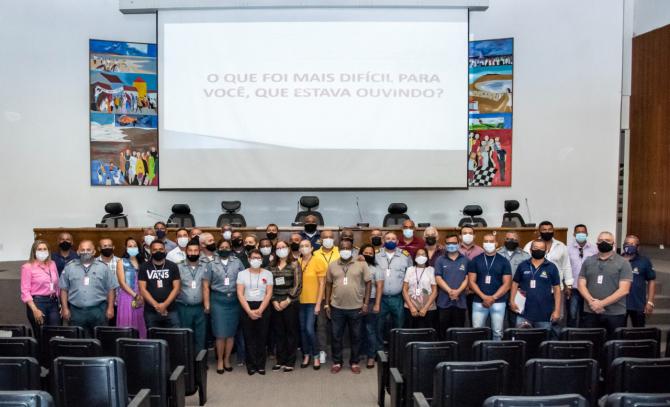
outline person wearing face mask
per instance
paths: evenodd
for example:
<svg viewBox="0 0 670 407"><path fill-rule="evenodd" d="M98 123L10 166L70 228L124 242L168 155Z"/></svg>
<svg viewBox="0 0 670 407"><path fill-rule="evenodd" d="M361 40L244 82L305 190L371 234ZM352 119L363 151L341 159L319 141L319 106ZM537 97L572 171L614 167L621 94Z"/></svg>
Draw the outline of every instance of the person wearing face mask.
<svg viewBox="0 0 670 407"><path fill-rule="evenodd" d="M303 360L301 364L301 368L306 368L310 363L310 358L313 358L313 366L314 370L320 369L321 364L319 356L320 352L320 348L315 330L315 321L320 312L325 290L325 281L328 265L322 258L313 255L313 248L310 240L306 239L300 242L300 257L298 260L302 273L302 290L300 296L299 318L301 337L301 347L303 355Z"/></svg>
<svg viewBox="0 0 670 407"><path fill-rule="evenodd" d="M59 276L62 272L66 264L72 260L79 258L75 250L73 250L73 238L71 234L67 232L63 232L58 235L57 241L59 249L58 251L54 251L51 255L51 259L55 262Z"/></svg>
<svg viewBox="0 0 670 407"><path fill-rule="evenodd" d="M189 235L190 239L195 239L199 241L199 236L204 232L200 229L195 227L190 229Z"/></svg>
<svg viewBox="0 0 670 407"><path fill-rule="evenodd" d="M55 262L50 259L48 246L46 242L41 240L36 240L31 247L29 260L21 266L20 290L22 302L26 304L27 317L30 323L35 336L39 338L41 325L60 325L61 321L59 313L58 292L59 294L58 271Z"/></svg>
<svg viewBox="0 0 670 407"><path fill-rule="evenodd" d="M304 230L300 232L301 239L305 240L309 240L314 250L318 250L321 246L320 242L321 238L320 232L317 230L318 226L318 219L313 215L307 215L304 219Z"/></svg>
<svg viewBox="0 0 670 407"><path fill-rule="evenodd" d="M224 224L223 226L222 224L221 231L223 240L230 241L228 242L232 241L233 234L233 230L232 225L228 224Z"/></svg>
<svg viewBox="0 0 670 407"><path fill-rule="evenodd" d="M104 326L114 315L115 291L118 285L106 265L95 259L95 250L93 242L89 240L82 240L78 247L79 259L72 260L67 264L60 277L59 282L61 301L61 315L64 320L69 321L71 325L82 327L89 337L93 337L93 327L98 326Z"/></svg>
<svg viewBox="0 0 670 407"><path fill-rule="evenodd" d="M408 267L405 275L402 294L403 294L407 327L412 328L432 328L437 329L437 312L435 300L438 295L434 268L428 264L428 258L426 249L417 249L414 261L416 265Z"/></svg>
<svg viewBox="0 0 670 407"><path fill-rule="evenodd" d="M292 258L288 244L283 241L277 241L275 248L276 254L269 269L272 273L274 281L273 292L271 300L272 307L271 320L271 329L276 340L276 364L271 368L275 371L281 370L285 372L293 371L296 360L296 353L299 340L298 317L299 299L301 288L301 270L296 261Z"/></svg>
<svg viewBox="0 0 670 407"><path fill-rule="evenodd" d="M275 257L273 253L274 252L274 248L273 244L271 240L266 238L262 238L259 242L259 250L263 257L263 263L262 267L267 268L271 262L273 262Z"/></svg>
<svg viewBox="0 0 670 407"><path fill-rule="evenodd" d="M191 240L189 233L185 228L181 228L176 231L177 241L177 246L174 250L169 251L166 258L170 261L176 264L183 263L186 259L186 248Z"/></svg>
<svg viewBox="0 0 670 407"><path fill-rule="evenodd" d="M438 312L438 334L441 340L446 340L446 329L453 327L464 327L466 320L466 310L467 308L465 296L466 289L468 285L467 274L468 258L459 252L459 238L455 233L446 237L444 254L437 259L435 265L435 277L436 283L439 289L436 304Z"/></svg>
<svg viewBox="0 0 670 407"><path fill-rule="evenodd" d="M329 264L327 273L326 282L326 303L325 308L327 316L332 322L332 352L333 364L331 368L331 373L336 374L341 370L343 362L343 339L345 328L349 328L351 352L349 361L351 370L354 374L360 374L361 370L359 365L360 353L360 342L361 320L367 314L371 288L371 278L369 269L366 262L354 261L353 244L348 240L341 240L340 245L340 260Z"/></svg>
<svg viewBox="0 0 670 407"><path fill-rule="evenodd" d="M118 285L117 277L116 273L118 264L120 258L114 255L114 245L112 240L108 238L102 238L99 242L99 251L100 255L95 259L107 265L109 269L109 273ZM114 319L109 321L110 325L116 326L116 320ZM115 310L114 315L117 316L116 303L114 304Z"/></svg>
<svg viewBox="0 0 670 407"><path fill-rule="evenodd" d="M187 244L186 251L186 260L177 265L179 271L181 283L180 291L176 301L180 324L181 328L190 328L193 332L195 348L196 353L205 348L206 328L206 321L205 312L209 313L209 308L205 309L203 305L203 277L206 273L208 263L201 261L199 241L192 241Z"/></svg>
<svg viewBox="0 0 670 407"><path fill-rule="evenodd" d="M279 230L278 226L273 223L271 223L266 226L266 238L270 240L273 248L275 247L277 242L278 242Z"/></svg>
<svg viewBox="0 0 670 407"><path fill-rule="evenodd" d="M291 256L295 259L298 260L300 256L300 243L302 240L301 235L298 233L292 233L289 242L289 247L291 252Z"/></svg>
<svg viewBox="0 0 670 407"><path fill-rule="evenodd" d="M253 248L248 254L250 267L240 272L237 277L237 294L242 310L241 323L244 334L246 353L246 362L248 375L258 373L265 376L265 367L267 355L266 346L270 322L270 311L269 306L272 295L274 280L271 272L262 268L262 256L259 250Z"/></svg>
<svg viewBox="0 0 670 407"><path fill-rule="evenodd" d="M150 245L151 259L140 266L138 276L140 292L145 301L144 312L144 317L147 329L153 327L174 328L181 327L175 301L181 290L180 272L177 265L166 259L166 248L162 241L156 240Z"/></svg>
<svg viewBox="0 0 670 407"><path fill-rule="evenodd" d="M463 226L460 230L460 241L459 252L470 260L472 260L484 252L483 248L474 242L475 238L475 233L473 228L469 226Z"/></svg>
<svg viewBox="0 0 670 407"><path fill-rule="evenodd" d="M422 238L415 236L415 223L409 219L405 219L402 224L402 234L398 241L398 247L409 252L409 254L412 258L415 257L417 250L425 247L425 242Z"/></svg>
<svg viewBox="0 0 670 407"><path fill-rule="evenodd" d="M376 262L383 271L384 275L384 284L381 302L381 309L377 319L378 323L378 332L379 337L384 338L388 337L388 331L385 331L386 319L390 317L389 329L396 328L402 328L404 324L404 312L402 292L406 270L413 264L408 252L397 247L398 238L394 232L389 231L384 234L384 249L376 254Z"/></svg>
<svg viewBox="0 0 670 407"><path fill-rule="evenodd" d="M150 227L144 229L144 232L142 250L143 255L147 260L151 259L151 253L150 246L153 241L156 240L156 233L154 229Z"/></svg>
<svg viewBox="0 0 670 407"><path fill-rule="evenodd" d="M639 253L639 238L632 234L625 237L622 254L624 259L628 260L631 266L633 275L633 279L629 294L626 298L627 312L627 319L630 318L633 327L644 327L646 322L646 316L652 314L654 309L654 301L656 290L656 273L650 260Z"/></svg>
<svg viewBox="0 0 670 407"><path fill-rule="evenodd" d="M339 249L334 243L334 232L331 230L321 230L321 247L314 251L313 255L317 257L321 257L326 263L326 264L330 264L335 261L339 260Z"/></svg>
<svg viewBox="0 0 670 407"><path fill-rule="evenodd" d="M615 239L613 234L609 232L601 232L597 238L598 255L587 258L583 263L579 276L578 288L584 300L584 312L581 327L590 328L605 328L609 338L613 338L613 334L617 328L626 326L626 297L629 293L633 276L631 264L615 252Z"/></svg>
<svg viewBox="0 0 670 407"><path fill-rule="evenodd" d="M222 239L218 243L217 255L214 261L207 263L207 268L203 278L203 302L205 311L210 313L211 317L212 332L216 340L217 373L222 374L226 371L232 371L233 369L230 358L233 349L238 328L241 308L237 296L237 289L236 282L238 273L245 269L241 262L232 253L230 242ZM242 349L238 349L238 357L243 353L243 344Z"/></svg>
<svg viewBox="0 0 670 407"><path fill-rule="evenodd" d="M143 314L144 312L144 298L139 294L138 277L138 273L140 266L144 261L136 240L130 236L125 243L125 251L121 259L117 264L116 275L119 286L117 301L117 326L124 327L131 327L137 330L141 339L146 338L146 327Z"/></svg>
<svg viewBox="0 0 670 407"><path fill-rule="evenodd" d="M373 229L370 233L370 243L373 247L376 253L383 249L383 234L381 230L379 229Z"/></svg>
<svg viewBox="0 0 670 407"><path fill-rule="evenodd" d="M509 304L510 309L519 314L516 323L516 327L525 327L540 328L551 330L552 324L557 322L560 317L561 294L559 273L555 264L545 258L546 250L546 241L538 239L531 243L531 253L532 258L519 264L513 277L513 281L510 293ZM520 310L516 301L517 294L525 297L525 306Z"/></svg>
<svg viewBox="0 0 670 407"><path fill-rule="evenodd" d="M200 245L200 252L201 260L206 263L210 262L215 260L215 253L217 249L217 244L212 234L207 232L201 234L198 240Z"/></svg>
<svg viewBox="0 0 670 407"><path fill-rule="evenodd" d="M598 254L598 250L595 244L588 241L588 231L586 225L579 224L574 227L573 235L575 240L568 246L568 254L574 282L578 282L580 270L585 259ZM572 290L572 294L568 302L567 323L567 327L578 327L583 315L584 302L579 290Z"/></svg>
<svg viewBox="0 0 670 407"><path fill-rule="evenodd" d="M475 296L473 303L472 322L472 327L484 327L489 316L490 316L494 340L501 340L508 293L512 280L510 263L507 259L496 252L496 240L494 234L486 234L483 239L483 245L484 253L474 258L468 265L467 269L468 273L469 285Z"/></svg>
<svg viewBox="0 0 670 407"><path fill-rule="evenodd" d="M370 296L367 314L364 315L361 326L361 355L367 355L367 362L366 367L370 369L374 368L377 351L382 350L383 340L378 336L377 323L377 317L381 308L381 300L384 282L384 271L377 265L375 256L376 252L374 246L366 244L360 248L360 252L367 264L370 274L371 279L370 284L371 285Z"/></svg>
<svg viewBox="0 0 670 407"><path fill-rule="evenodd" d="M519 237L517 232L510 231L505 234L504 246L498 249L498 253L507 259L510 263L512 276L514 276L519 264L532 258L531 255L523 250L519 247ZM508 307L507 317L508 325L514 328L517 324L516 318L517 314Z"/></svg>
<svg viewBox="0 0 670 407"><path fill-rule="evenodd" d="M444 247L438 243L439 238L439 234L437 228L430 226L425 229L423 234L423 238L425 242L425 248L427 252L428 260L428 266L434 267L436 262L438 258L444 254Z"/></svg>
<svg viewBox="0 0 670 407"><path fill-rule="evenodd" d="M243 257L246 263L246 257L244 245L244 239L240 231L233 231L231 234L231 238L230 240L232 248L233 254L238 257L242 261Z"/></svg>
<svg viewBox="0 0 670 407"><path fill-rule="evenodd" d="M167 238L167 228L165 223L161 221L154 223L154 228L156 235L156 239L164 243L166 251L168 252L176 248L177 244L173 241Z"/></svg>
<svg viewBox="0 0 670 407"><path fill-rule="evenodd" d="M351 242L352 246L353 254L354 258L357 258L359 255L359 249L354 243L354 232L352 229L348 228L342 228L340 232L339 237L340 241L344 241L347 240ZM360 261L364 261L361 257Z"/></svg>

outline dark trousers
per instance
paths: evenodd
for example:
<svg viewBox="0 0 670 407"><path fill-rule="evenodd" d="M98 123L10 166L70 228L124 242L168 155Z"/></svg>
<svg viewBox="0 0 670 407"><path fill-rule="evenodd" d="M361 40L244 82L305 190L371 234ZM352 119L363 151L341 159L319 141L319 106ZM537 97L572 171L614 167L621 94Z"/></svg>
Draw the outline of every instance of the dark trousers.
<svg viewBox="0 0 670 407"><path fill-rule="evenodd" d="M36 307L44 314L43 321L43 325L61 325L61 320L59 310L59 303L57 297L33 296L33 301ZM27 306L27 317L32 328L35 337L39 340L41 333L41 326L35 321L33 313L31 309Z"/></svg>
<svg viewBox="0 0 670 407"><path fill-rule="evenodd" d="M468 319L470 326L473 326L472 319L473 302L476 295L471 293L466 295L466 302Z"/></svg>
<svg viewBox="0 0 670 407"><path fill-rule="evenodd" d="M107 305L106 301L97 305L88 307L79 307L72 305L70 305L71 316L70 325L75 326L79 326L83 328L87 336L88 337L93 338L93 330L95 326L107 326L106 309Z"/></svg>
<svg viewBox="0 0 670 407"><path fill-rule="evenodd" d="M182 303L177 303L180 327L185 328L190 328L193 332L195 348L196 353L205 348L206 328L206 320L203 305L198 303L194 305Z"/></svg>
<svg viewBox="0 0 670 407"><path fill-rule="evenodd" d="M246 312L242 312L240 320L244 337L246 356L246 365L248 371L252 371L265 370L267 354L266 350L267 338L269 333L270 319L270 312L268 306L263 313L261 319L252 320ZM248 304L252 311L260 307L261 301L249 301Z"/></svg>
<svg viewBox="0 0 670 407"><path fill-rule="evenodd" d="M299 332L298 314L299 302L291 302L287 308L281 311L272 310L271 315L271 330L275 339L276 353L276 359L278 365L293 367L295 365L298 342Z"/></svg>
<svg viewBox="0 0 670 407"><path fill-rule="evenodd" d="M438 309L438 327L439 325L438 333L440 340L446 340L446 332L448 328L457 327L465 327L466 319L466 309L455 307L451 307L444 309Z"/></svg>
<svg viewBox="0 0 670 407"><path fill-rule="evenodd" d="M626 314L616 315L611 315L597 314L588 312L584 312L581 326L585 328L606 328L608 339L613 339L615 329L617 328L626 326Z"/></svg>
<svg viewBox="0 0 670 407"><path fill-rule="evenodd" d="M360 308L349 310L336 308L331 306L332 338L332 358L334 364L343 364L343 358L342 354L343 348L343 339L345 327L349 329L351 350L350 361L351 365L359 363L360 355L360 343L361 323L363 315L360 312Z"/></svg>
<svg viewBox="0 0 670 407"><path fill-rule="evenodd" d="M631 310L627 310L626 317L626 323L629 317L630 319L633 327L645 327L646 321L646 317L643 311ZM626 326L626 324L623 325Z"/></svg>
<svg viewBox="0 0 670 407"><path fill-rule="evenodd" d="M147 330L153 327L166 328L180 328L180 323L178 311L174 310L168 312L166 316L161 315L147 305L145 305L144 310L144 317L145 323Z"/></svg>
<svg viewBox="0 0 670 407"><path fill-rule="evenodd" d="M420 328L432 328L437 330L437 323L438 319L437 310L428 311L424 317L419 316L414 318L409 310L410 309L405 309L405 327L413 329Z"/></svg>
<svg viewBox="0 0 670 407"><path fill-rule="evenodd" d="M373 313L374 302L374 298L371 298L368 308L368 313L362 317L361 326L361 346L360 351L362 355L367 355L367 357L372 359L376 357L376 352L382 349L383 340L379 335L379 331L377 328L377 320L378 314Z"/></svg>
<svg viewBox="0 0 670 407"><path fill-rule="evenodd" d="M567 303L567 327L580 327L580 322L583 317L584 302L583 298L577 290L573 288L570 300Z"/></svg>

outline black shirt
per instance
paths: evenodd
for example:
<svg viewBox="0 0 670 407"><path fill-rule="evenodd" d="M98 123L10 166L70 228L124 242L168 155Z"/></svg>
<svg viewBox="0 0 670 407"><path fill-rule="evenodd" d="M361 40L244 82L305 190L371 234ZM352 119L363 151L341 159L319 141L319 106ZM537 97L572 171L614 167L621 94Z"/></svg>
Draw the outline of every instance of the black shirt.
<svg viewBox="0 0 670 407"><path fill-rule="evenodd" d="M165 260L163 266L157 266L151 261L141 264L138 274L138 280L147 282L147 290L157 302L162 303L167 299L173 288L173 281L180 280L180 274L177 265L169 260ZM168 307L168 311L174 310L175 304L175 300ZM150 307L145 307L145 309L154 310Z"/></svg>

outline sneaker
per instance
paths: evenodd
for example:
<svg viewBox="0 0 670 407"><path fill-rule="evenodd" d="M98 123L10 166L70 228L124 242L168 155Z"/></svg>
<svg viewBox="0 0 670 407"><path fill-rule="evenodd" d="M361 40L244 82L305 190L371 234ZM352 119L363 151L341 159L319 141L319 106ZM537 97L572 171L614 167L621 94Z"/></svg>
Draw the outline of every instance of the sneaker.
<svg viewBox="0 0 670 407"><path fill-rule="evenodd" d="M277 364L272 367L273 372L274 371L278 371L281 370L283 366L282 366L278 364Z"/></svg>
<svg viewBox="0 0 670 407"><path fill-rule="evenodd" d="M326 363L327 355L325 351L320 351L319 355L320 363Z"/></svg>

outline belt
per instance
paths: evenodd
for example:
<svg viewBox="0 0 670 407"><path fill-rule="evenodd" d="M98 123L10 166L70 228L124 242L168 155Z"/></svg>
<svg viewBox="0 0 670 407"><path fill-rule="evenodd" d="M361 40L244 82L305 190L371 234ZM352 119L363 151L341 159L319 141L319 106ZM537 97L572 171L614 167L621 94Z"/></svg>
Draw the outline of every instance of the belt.
<svg viewBox="0 0 670 407"><path fill-rule="evenodd" d="M212 294L215 294L223 296L230 297L236 296L236 292L226 292L212 291Z"/></svg>
<svg viewBox="0 0 670 407"><path fill-rule="evenodd" d="M85 309L96 308L103 304L105 304L105 301L103 301L95 305L87 306L76 306L72 304L70 304L71 309L72 308L79 309Z"/></svg>
<svg viewBox="0 0 670 407"><path fill-rule="evenodd" d="M178 301L177 303L181 306L192 307L202 307L204 303L190 304Z"/></svg>
<svg viewBox="0 0 670 407"><path fill-rule="evenodd" d="M58 298L55 294L48 296L36 295L32 295L33 299L50 300L57 300Z"/></svg>

